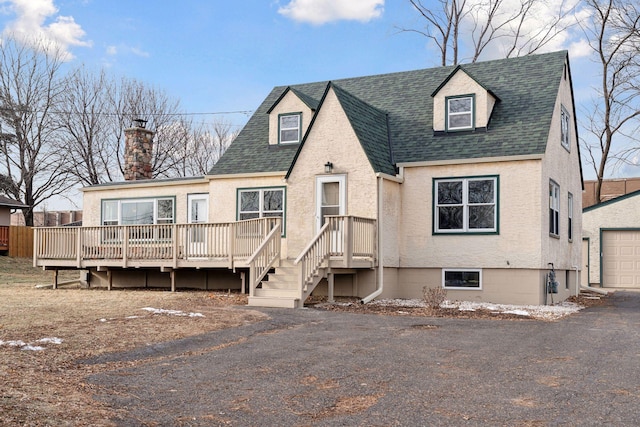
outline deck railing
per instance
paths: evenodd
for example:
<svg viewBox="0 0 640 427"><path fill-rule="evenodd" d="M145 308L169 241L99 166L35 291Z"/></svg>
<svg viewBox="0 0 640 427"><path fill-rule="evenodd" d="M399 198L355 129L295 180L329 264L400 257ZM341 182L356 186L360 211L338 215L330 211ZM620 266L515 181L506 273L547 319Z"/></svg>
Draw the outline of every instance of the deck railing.
<svg viewBox="0 0 640 427"><path fill-rule="evenodd" d="M328 216L326 222L316 236L302 252L294 262L301 265L301 280L303 291L305 286L314 282L314 278L318 273L319 269L328 265L327 261L333 258L340 258L343 267L350 268L354 258L366 258L375 261L376 253L376 223L374 219L350 216Z"/></svg>
<svg viewBox="0 0 640 427"><path fill-rule="evenodd" d="M279 222L271 231L261 244L249 258L247 261L250 269L250 282L249 293L252 298L256 288L269 271L279 263L281 255L281 226Z"/></svg>
<svg viewBox="0 0 640 427"><path fill-rule="evenodd" d="M262 242L272 229L281 222L281 218L273 217L225 223L172 224L68 227L39 227L34 229L34 265L44 260L72 261L79 268L89 260L108 260L121 262L123 267L134 261L172 261L175 266L177 260L194 259L216 259L227 260L231 269L236 259L247 259Z"/></svg>

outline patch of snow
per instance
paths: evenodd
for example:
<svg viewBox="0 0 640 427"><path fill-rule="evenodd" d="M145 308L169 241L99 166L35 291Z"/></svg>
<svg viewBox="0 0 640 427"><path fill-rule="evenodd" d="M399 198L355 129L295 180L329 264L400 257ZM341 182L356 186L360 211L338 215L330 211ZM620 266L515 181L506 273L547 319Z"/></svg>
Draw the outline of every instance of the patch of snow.
<svg viewBox="0 0 640 427"><path fill-rule="evenodd" d="M531 313L525 310L508 310L503 312L503 313L510 314L525 316L530 316L531 314Z"/></svg>
<svg viewBox="0 0 640 427"><path fill-rule="evenodd" d="M52 338L43 338L35 341L38 343L62 344L63 340L59 338L55 337L50 337Z"/></svg>
<svg viewBox="0 0 640 427"><path fill-rule="evenodd" d="M5 345L13 347L21 347L26 345L26 343L20 340L16 340L4 341L0 340L0 345Z"/></svg>
<svg viewBox="0 0 640 427"><path fill-rule="evenodd" d="M205 317L203 314L199 313L187 313L177 310L159 309L151 307L145 307L141 309L152 313L153 314L163 314L176 316L197 317Z"/></svg>
<svg viewBox="0 0 640 427"><path fill-rule="evenodd" d="M20 349L23 351L41 351L45 349L44 347L40 346L34 346L29 344L24 346Z"/></svg>
<svg viewBox="0 0 640 427"><path fill-rule="evenodd" d="M20 350L33 351L40 351L45 350L45 347L37 345L34 345L31 343L28 344L21 340L16 340L4 341L0 340L0 346L5 345L13 347L20 347ZM62 339L54 337L50 338L42 338L35 341L35 343L46 344L62 344Z"/></svg>
<svg viewBox="0 0 640 427"><path fill-rule="evenodd" d="M538 306L528 305L525 306L465 301L450 301L446 300L439 306L442 308L453 308L462 311L474 311L483 309L498 313L507 313L535 318L545 320L555 320L576 312L584 308L572 302L565 301L552 305L542 305ZM372 301L370 305L391 306L400 308L405 307L416 307L414 308L426 307L425 301L420 299L382 299Z"/></svg>

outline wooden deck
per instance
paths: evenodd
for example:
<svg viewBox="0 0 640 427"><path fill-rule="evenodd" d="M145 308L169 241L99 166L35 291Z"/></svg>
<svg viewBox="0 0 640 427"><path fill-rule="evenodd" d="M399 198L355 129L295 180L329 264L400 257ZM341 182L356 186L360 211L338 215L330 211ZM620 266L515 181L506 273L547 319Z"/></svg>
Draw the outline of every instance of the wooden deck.
<svg viewBox="0 0 640 427"><path fill-rule="evenodd" d="M265 218L259 219L227 223L144 225L78 227L43 227L34 229L34 266L54 269L59 268L106 268L110 267L129 268L151 267L162 268L234 268L240 266L247 266L246 261L260 244L275 225L280 223L280 218Z"/></svg>
<svg viewBox="0 0 640 427"><path fill-rule="evenodd" d="M34 266L52 270L69 269L92 269L103 271L137 268L150 268L171 273L171 290L176 288L174 271L181 269L249 269L250 304L254 305L287 306L300 307L319 282L333 269L345 269L374 268L377 262L376 220L350 216L333 216L327 218L326 224L294 262L290 259L288 269L281 269L280 276L287 270L285 281L292 284L292 289L268 289L267 275L278 274L282 259L281 246L282 220L276 217L225 223L142 225L67 227L43 227L34 229ZM270 294L261 303L261 292ZM290 300L285 305L282 300Z"/></svg>

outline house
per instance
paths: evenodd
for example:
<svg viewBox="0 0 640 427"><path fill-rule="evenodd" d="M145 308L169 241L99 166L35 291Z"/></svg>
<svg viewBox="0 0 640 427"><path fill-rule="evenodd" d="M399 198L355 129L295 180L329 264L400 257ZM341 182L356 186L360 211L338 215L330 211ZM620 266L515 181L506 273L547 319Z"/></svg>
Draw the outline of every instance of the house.
<svg viewBox="0 0 640 427"><path fill-rule="evenodd" d="M583 209L583 267L585 272L582 277L582 285L598 286L608 288L633 288L640 289L640 189L638 189L600 203L592 205ZM618 188L623 180L615 180L615 184Z"/></svg>
<svg viewBox="0 0 640 427"><path fill-rule="evenodd" d="M542 304L551 299L562 300L577 292L581 271L582 177L568 52L560 52L447 67L275 87L260 105L228 150L206 176L174 180L156 180L144 173L152 132L138 126L127 130L131 173L126 182L84 187L84 226L77 230L42 229L36 237L36 264L46 268L77 267L89 268L95 280L107 281L108 286L178 286L249 289L249 305L301 307L309 293L357 296L365 303L377 297L420 298L424 287L445 287L449 298L519 304ZM554 267L557 294L548 295L547 277Z"/></svg>
<svg viewBox="0 0 640 427"><path fill-rule="evenodd" d="M628 178L605 179L602 181L601 200L596 200L596 190L597 180L584 180L583 203L582 208L584 209L594 205L600 202L604 202L635 191L640 190L640 177L632 177Z"/></svg>
<svg viewBox="0 0 640 427"><path fill-rule="evenodd" d="M12 211L16 209L26 208L27 206L17 201L8 198L4 196L0 196L0 253L4 253L9 250L9 227L11 224L11 219Z"/></svg>
<svg viewBox="0 0 640 427"><path fill-rule="evenodd" d="M33 212L33 222L34 226L39 227L58 226L62 225L73 226L77 226L82 225L82 210L60 210L48 211L42 210ZM25 219L22 211L18 211L11 214L11 225L21 226L25 226Z"/></svg>

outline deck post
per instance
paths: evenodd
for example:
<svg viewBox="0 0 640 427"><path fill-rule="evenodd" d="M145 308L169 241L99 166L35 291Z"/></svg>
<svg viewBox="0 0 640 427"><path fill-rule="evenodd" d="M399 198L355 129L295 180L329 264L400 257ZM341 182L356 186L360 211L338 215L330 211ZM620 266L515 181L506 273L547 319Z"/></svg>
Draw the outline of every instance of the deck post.
<svg viewBox="0 0 640 427"><path fill-rule="evenodd" d="M328 302L330 303L334 303L334 273L333 273L329 270L328 275L327 273L328 285Z"/></svg>
<svg viewBox="0 0 640 427"><path fill-rule="evenodd" d="M353 240L354 242L353 233L353 216L349 216L344 219L343 245L343 254L347 269L352 267L353 253Z"/></svg>
<svg viewBox="0 0 640 427"><path fill-rule="evenodd" d="M108 269L107 270L107 290L112 290L112 270Z"/></svg>
<svg viewBox="0 0 640 427"><path fill-rule="evenodd" d="M76 227L77 238L76 243L76 247L77 255L76 253L77 268L81 268L82 252L82 244L83 246L82 237L82 231L79 227L77 229Z"/></svg>
<svg viewBox="0 0 640 427"><path fill-rule="evenodd" d="M58 269L54 269L53 272L53 289L58 289Z"/></svg>
<svg viewBox="0 0 640 427"><path fill-rule="evenodd" d="M176 291L175 276L175 271L177 270L171 269L169 273L170 274L171 284L171 292L175 292Z"/></svg>

